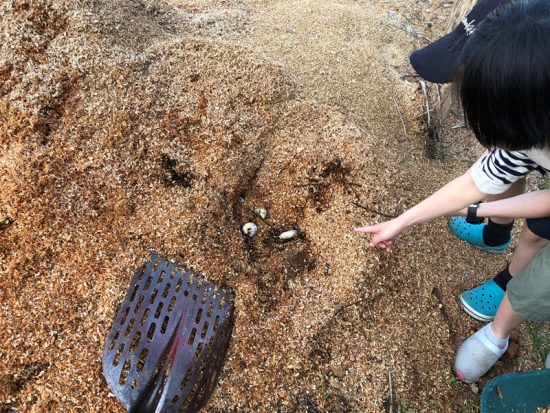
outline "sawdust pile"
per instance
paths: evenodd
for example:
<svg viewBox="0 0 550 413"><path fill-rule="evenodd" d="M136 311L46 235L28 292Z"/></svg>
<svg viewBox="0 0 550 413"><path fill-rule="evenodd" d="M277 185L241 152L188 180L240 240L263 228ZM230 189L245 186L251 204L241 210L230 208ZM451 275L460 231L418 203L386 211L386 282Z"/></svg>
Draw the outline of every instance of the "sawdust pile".
<svg viewBox="0 0 550 413"><path fill-rule="evenodd" d="M389 396L388 373L393 374L393 398L420 411L440 411L473 398L447 386L455 347L474 325L461 314L454 300L455 292L479 280L474 271L484 266L491 272L501 264L472 252L463 260L442 221L422 227L405 236L401 248L389 256L366 249L365 240L351 232L352 226L396 214L413 204L467 165L465 161L447 165L427 160L420 121L422 106L415 84L402 79L393 62L403 62L412 45L406 32L381 23L386 17L380 6L360 2L372 16L370 34L379 33L366 48L389 42L379 61L371 50L363 70L353 61L356 86L348 93L337 92L334 84L319 88L326 78L310 76L315 59L298 72L301 62L263 44L263 54L251 50L253 39L259 39L258 17L277 6L271 2L213 2L208 15L205 2L116 0L10 0L0 4L0 304L0 409L8 411L124 411L108 390L101 372L102 344L134 270L146 261L151 250L194 267L216 283L229 285L236 290L236 327L221 380L206 410L212 412L382 412ZM259 225L258 236L250 240L242 236L240 226L251 219ZM298 239L284 242L277 238L280 231L297 228ZM252 213L257 206L269 210L265 222ZM336 73L333 83L354 76Z"/></svg>

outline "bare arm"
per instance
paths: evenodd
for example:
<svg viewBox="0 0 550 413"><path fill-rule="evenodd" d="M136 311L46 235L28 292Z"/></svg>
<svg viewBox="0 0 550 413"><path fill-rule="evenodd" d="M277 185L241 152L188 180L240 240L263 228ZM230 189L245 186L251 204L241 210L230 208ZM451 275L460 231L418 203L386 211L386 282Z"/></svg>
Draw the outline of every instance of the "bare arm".
<svg viewBox="0 0 550 413"><path fill-rule="evenodd" d="M480 204L477 211L477 215L481 217L514 218L538 218L550 216L550 190L540 190L497 201L484 203ZM456 215L466 216L466 208L462 208Z"/></svg>
<svg viewBox="0 0 550 413"><path fill-rule="evenodd" d="M374 225L355 228L355 232L374 233L370 246L377 247L390 251L394 240L398 235L416 224L422 223L434 218L453 214L470 204L478 201L484 198L485 194L479 191L471 177L469 169L466 173L451 181L433 194L421 202L405 212L393 220Z"/></svg>

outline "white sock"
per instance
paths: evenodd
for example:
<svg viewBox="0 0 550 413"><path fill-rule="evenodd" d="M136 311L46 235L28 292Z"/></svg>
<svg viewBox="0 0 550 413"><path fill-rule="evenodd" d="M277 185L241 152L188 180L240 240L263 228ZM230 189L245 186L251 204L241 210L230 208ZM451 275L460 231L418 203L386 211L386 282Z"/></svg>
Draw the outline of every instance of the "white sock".
<svg viewBox="0 0 550 413"><path fill-rule="evenodd" d="M483 327L482 329L484 333L487 338L491 342L496 346L501 349L506 349L508 344L509 338L509 336L503 339L498 338L493 332L492 328L493 322L492 322Z"/></svg>

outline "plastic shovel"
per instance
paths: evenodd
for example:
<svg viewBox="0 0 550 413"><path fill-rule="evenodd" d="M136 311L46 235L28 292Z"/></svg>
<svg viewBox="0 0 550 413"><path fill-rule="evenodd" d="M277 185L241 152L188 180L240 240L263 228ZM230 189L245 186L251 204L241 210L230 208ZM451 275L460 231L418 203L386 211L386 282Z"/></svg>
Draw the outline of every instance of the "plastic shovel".
<svg viewBox="0 0 550 413"><path fill-rule="evenodd" d="M233 303L233 290L219 288L209 283L201 283L194 271L183 265L176 264L159 257L153 251L150 261L133 278L106 341L103 353L103 372L109 386L117 398L122 402L129 412L195 412L205 405L215 385L228 348L234 320Z"/></svg>
<svg viewBox="0 0 550 413"><path fill-rule="evenodd" d="M484 388L481 400L481 413L532 413L536 412L537 408L544 408L550 406L550 369L507 374L501 375L494 378L489 381Z"/></svg>

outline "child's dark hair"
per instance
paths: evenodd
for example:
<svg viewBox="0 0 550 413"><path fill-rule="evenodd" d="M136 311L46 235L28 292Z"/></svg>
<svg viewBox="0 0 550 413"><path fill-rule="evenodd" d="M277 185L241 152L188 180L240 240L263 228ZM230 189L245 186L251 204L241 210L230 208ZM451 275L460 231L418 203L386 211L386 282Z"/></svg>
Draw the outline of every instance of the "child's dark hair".
<svg viewBox="0 0 550 413"><path fill-rule="evenodd" d="M533 148L541 148L550 142L550 0L518 0L497 9L480 24L464 46L461 57L456 80L457 91L461 99L466 119L481 144L488 148L497 147L510 150L521 150Z"/></svg>

